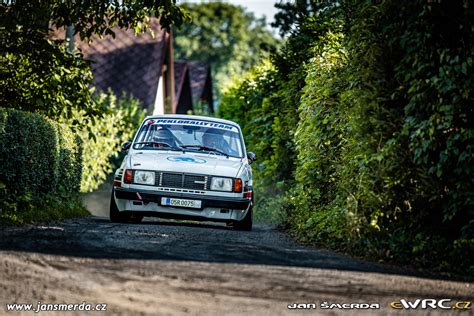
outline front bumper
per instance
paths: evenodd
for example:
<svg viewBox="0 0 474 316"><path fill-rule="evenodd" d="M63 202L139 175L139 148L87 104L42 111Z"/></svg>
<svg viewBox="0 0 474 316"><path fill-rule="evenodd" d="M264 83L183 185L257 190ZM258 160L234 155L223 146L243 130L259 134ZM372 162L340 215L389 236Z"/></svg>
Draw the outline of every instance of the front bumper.
<svg viewBox="0 0 474 316"><path fill-rule="evenodd" d="M222 197L204 196L192 194L171 192L159 192L147 190L117 188L115 188L115 195L116 199L135 201L141 201L145 203L153 202L162 207L161 201L163 197L197 200L202 200L201 210L208 208L243 210L247 210L251 202L249 199L239 198L230 198ZM139 193L139 196L136 194Z"/></svg>

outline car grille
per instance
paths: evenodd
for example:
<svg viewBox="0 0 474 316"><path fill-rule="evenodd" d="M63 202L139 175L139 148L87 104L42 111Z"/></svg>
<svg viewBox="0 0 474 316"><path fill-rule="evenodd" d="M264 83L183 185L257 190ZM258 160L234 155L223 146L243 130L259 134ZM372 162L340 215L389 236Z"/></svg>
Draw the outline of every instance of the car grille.
<svg viewBox="0 0 474 316"><path fill-rule="evenodd" d="M176 188L196 190L208 190L208 176L201 175L185 174L174 173L158 172L156 182L159 187L163 187Z"/></svg>

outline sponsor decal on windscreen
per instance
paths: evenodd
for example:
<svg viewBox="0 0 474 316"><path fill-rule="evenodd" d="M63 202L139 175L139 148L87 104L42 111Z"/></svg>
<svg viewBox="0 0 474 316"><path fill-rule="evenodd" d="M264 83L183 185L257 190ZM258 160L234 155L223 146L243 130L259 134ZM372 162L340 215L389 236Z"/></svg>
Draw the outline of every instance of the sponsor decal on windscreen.
<svg viewBox="0 0 474 316"><path fill-rule="evenodd" d="M213 128L235 132L237 133L238 129L234 126L229 125L218 122L203 121L199 120L176 119L157 119L153 121L156 124L176 125L195 126L199 126Z"/></svg>

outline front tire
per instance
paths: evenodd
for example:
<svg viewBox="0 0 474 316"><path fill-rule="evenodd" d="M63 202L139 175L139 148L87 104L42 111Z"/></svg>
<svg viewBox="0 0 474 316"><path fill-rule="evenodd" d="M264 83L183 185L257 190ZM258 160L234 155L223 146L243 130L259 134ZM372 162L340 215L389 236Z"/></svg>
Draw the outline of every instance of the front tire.
<svg viewBox="0 0 474 316"><path fill-rule="evenodd" d="M233 227L235 230L242 231L250 231L252 230L253 220L253 207L250 207L245 217L241 221L237 221L233 223Z"/></svg>
<svg viewBox="0 0 474 316"><path fill-rule="evenodd" d="M125 214L120 214L120 212L116 204L114 196L114 190L113 188L111 195L110 204L109 217L111 222L117 223L121 223L126 222L126 217L123 215Z"/></svg>
<svg viewBox="0 0 474 316"><path fill-rule="evenodd" d="M112 190L111 198L110 203L110 209L109 213L110 221L116 223L125 223L129 222L134 223L139 223L143 220L143 216L134 215L132 216L128 214L121 213L119 210L115 201L114 194L114 190Z"/></svg>

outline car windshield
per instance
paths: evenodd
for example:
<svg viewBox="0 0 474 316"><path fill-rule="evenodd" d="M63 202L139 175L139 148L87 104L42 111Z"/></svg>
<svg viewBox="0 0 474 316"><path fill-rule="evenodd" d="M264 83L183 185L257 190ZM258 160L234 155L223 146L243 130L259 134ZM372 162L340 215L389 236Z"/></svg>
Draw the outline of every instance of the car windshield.
<svg viewBox="0 0 474 316"><path fill-rule="evenodd" d="M133 145L133 148L139 150L171 150L180 151L203 152L213 154L243 158L243 148L239 131L236 126L209 121L185 119L148 119L143 124Z"/></svg>

